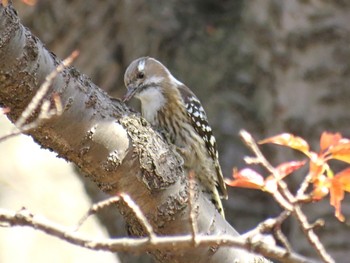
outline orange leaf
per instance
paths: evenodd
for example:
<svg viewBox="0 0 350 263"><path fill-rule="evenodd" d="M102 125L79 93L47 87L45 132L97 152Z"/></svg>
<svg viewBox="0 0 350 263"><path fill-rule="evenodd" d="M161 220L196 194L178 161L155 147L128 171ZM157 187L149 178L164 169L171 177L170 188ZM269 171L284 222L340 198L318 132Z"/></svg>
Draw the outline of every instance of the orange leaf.
<svg viewBox="0 0 350 263"><path fill-rule="evenodd" d="M350 167L348 168L343 170L335 175L334 179L338 181L341 185L343 190L349 192L350 192Z"/></svg>
<svg viewBox="0 0 350 263"><path fill-rule="evenodd" d="M343 200L344 196L344 191L340 182L334 178L332 181L330 189L330 204L335 207L335 215L338 219L338 220L343 222L345 219L341 212L341 201Z"/></svg>
<svg viewBox="0 0 350 263"><path fill-rule="evenodd" d="M307 142L303 139L300 137L287 133L285 133L265 139L259 142L259 144L271 143L289 147L302 152L307 155L309 155L309 146Z"/></svg>
<svg viewBox="0 0 350 263"><path fill-rule="evenodd" d="M264 180L262 176L258 173L251 169L247 168L240 171L237 171L235 168L233 171L233 176L234 180L230 180L226 179L225 182L229 185L233 187L240 187L254 189L262 189L264 185Z"/></svg>
<svg viewBox="0 0 350 263"><path fill-rule="evenodd" d="M333 147L330 148L328 152L331 153L330 159L331 158L343 161L349 163L350 163L350 141L346 139L341 139L338 144Z"/></svg>
<svg viewBox="0 0 350 263"><path fill-rule="evenodd" d="M323 132L320 139L320 147L322 152L326 150L331 146L337 145L336 144L340 141L338 140L342 139L342 135L339 133L337 133Z"/></svg>
<svg viewBox="0 0 350 263"><path fill-rule="evenodd" d="M282 179L286 176L299 169L306 163L305 159L304 161L296 161L286 162L279 165L276 168L281 176L280 180L281 179Z"/></svg>

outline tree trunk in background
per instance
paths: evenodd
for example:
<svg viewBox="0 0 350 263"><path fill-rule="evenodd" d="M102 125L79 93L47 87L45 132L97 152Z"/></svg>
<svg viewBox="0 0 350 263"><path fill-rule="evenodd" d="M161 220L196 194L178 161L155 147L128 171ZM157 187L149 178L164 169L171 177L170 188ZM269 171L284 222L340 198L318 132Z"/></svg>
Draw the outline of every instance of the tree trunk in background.
<svg viewBox="0 0 350 263"><path fill-rule="evenodd" d="M349 7L346 1L278 1L272 0L254 1L200 0L171 0L164 2L135 0L131 1L65 0L40 0L35 7L28 7L15 0L15 5L24 23L52 50L62 59L75 49L79 49L81 54L75 66L91 77L95 83L117 96L124 94L123 75L125 69L133 58L148 55L156 57L169 67L176 77L185 83L197 94L205 108L218 141L220 156L224 174L229 178L233 166L243 167L242 157L248 153L237 136L239 130L244 128L258 138L282 132L293 132L313 142L315 147L321 131L332 130L341 132L349 137L349 116L345 108L350 96L347 86L349 75L349 33L350 24ZM229 200L225 203L227 218L237 230L246 231L265 218L276 214L279 209L267 195L255 191L230 189ZM308 207L308 212L313 219L321 217L326 219L326 228L321 230L320 234L326 246L338 262L343 262L350 245L346 241L349 231L334 218L332 208L326 203ZM287 230L295 248L304 253L312 252L294 222L290 222ZM269 156L277 163L290 158L291 154L271 148L275 152ZM109 231L113 235L120 234L117 226ZM349 214L344 202L342 207L345 215Z"/></svg>

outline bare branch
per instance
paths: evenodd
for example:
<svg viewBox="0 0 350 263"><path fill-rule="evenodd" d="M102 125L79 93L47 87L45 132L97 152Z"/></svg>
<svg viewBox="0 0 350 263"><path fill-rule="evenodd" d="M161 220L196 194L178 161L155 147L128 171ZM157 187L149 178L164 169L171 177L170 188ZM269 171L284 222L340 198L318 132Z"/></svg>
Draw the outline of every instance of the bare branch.
<svg viewBox="0 0 350 263"><path fill-rule="evenodd" d="M278 217L274 218L270 218L262 222L255 228L244 234L243 236L248 238L251 240L266 239L266 236L261 236L267 234L273 235L274 239L280 241L286 249L288 254L292 253L292 250L290 245L288 241L285 237L281 230L281 226L284 221L290 216L291 212L289 211L283 211Z"/></svg>
<svg viewBox="0 0 350 263"><path fill-rule="evenodd" d="M309 241L314 247L323 260L328 263L333 263L335 262L333 258L327 253L323 245L320 241L318 237L313 230L314 228L309 223L305 214L303 213L299 204L296 204L294 208L293 214L294 214L302 228L303 232L305 233L307 238Z"/></svg>
<svg viewBox="0 0 350 263"><path fill-rule="evenodd" d="M119 195L122 199L133 212L140 222L146 231L148 235L150 240L152 240L155 238L155 234L152 227L149 223L147 219L144 215L140 208L130 197L130 196L124 193L119 194Z"/></svg>
<svg viewBox="0 0 350 263"><path fill-rule="evenodd" d="M86 214L80 219L74 231L78 231L85 222L90 216L95 214L102 209L110 206L113 204L118 203L116 202L120 201L120 197L119 196L115 196L115 197L108 198L107 200L100 201L100 202L93 204Z"/></svg>
<svg viewBox="0 0 350 263"><path fill-rule="evenodd" d="M52 222L40 216L36 216L26 209L23 208L17 212L9 211L4 209L0 209L0 223L10 226L28 226L44 232L52 236L55 236L72 244L94 250L101 250L113 252L124 251L135 253L143 251L162 250L166 249L171 250L191 250L194 244L192 235L174 236L165 236L167 237L154 236L152 239L147 237L141 238L95 239L90 239L76 232L71 230L72 228L62 226ZM306 262L315 263L318 262L293 253L288 254L286 250L271 244L267 244L260 241L253 245L250 240L241 236L237 237L229 235L209 236L197 234L197 240L196 247L223 246L230 246L245 249L273 258L278 259L282 262L291 263L299 263Z"/></svg>
<svg viewBox="0 0 350 263"><path fill-rule="evenodd" d="M273 234L275 238L275 240L279 241L285 247L288 252L288 253L292 253L292 248L287 238L282 231L282 223L290 216L291 212L289 211L283 211L280 215L280 216L276 218L275 226L274 226L273 230Z"/></svg>
<svg viewBox="0 0 350 263"><path fill-rule="evenodd" d="M19 129L21 129L30 116L35 111L45 95L52 84L57 75L61 72L74 61L74 59L78 56L79 52L77 51L73 51L71 55L64 60L63 60L61 64L57 66L55 70L53 70L47 77L46 75L45 81L38 90L33 98L26 108L22 113L18 120L15 122L15 126ZM48 112L47 107L48 106L44 106L45 109L46 107L46 112Z"/></svg>
<svg viewBox="0 0 350 263"><path fill-rule="evenodd" d="M149 223L147 219L143 214L141 210L137 204L130 198L130 196L124 193L120 193L118 196L112 197L97 203L92 206L89 210L79 221L75 230L76 231L78 230L87 219L90 216L97 213L98 211L102 209L110 206L122 200L133 212L145 229L151 240L155 237L155 234L152 227Z"/></svg>
<svg viewBox="0 0 350 263"><path fill-rule="evenodd" d="M303 199L303 195L304 196L306 191L309 186L312 179L312 174L309 173L304 179L300 187L297 192L296 196L297 200L302 199Z"/></svg>
<svg viewBox="0 0 350 263"><path fill-rule="evenodd" d="M258 147L256 143L252 137L249 133L244 130L240 131L240 135L249 148L251 149L256 156L255 161L255 163L259 163L267 169L276 179L277 183L280 187L284 189L283 191L284 195L290 197L287 199L282 195L280 191L274 191L273 196L278 203L286 210L288 211L292 211L293 207L291 203L291 198L292 200L294 199L291 195L289 191L290 190L286 191L287 187L281 180L279 180L280 176L277 171L267 160Z"/></svg>

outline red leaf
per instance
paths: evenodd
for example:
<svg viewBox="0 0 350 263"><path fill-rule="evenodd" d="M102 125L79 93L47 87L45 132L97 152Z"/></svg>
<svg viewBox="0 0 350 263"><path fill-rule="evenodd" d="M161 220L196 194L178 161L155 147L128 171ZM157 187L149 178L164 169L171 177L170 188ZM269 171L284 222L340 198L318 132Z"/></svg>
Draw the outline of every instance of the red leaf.
<svg viewBox="0 0 350 263"><path fill-rule="evenodd" d="M337 145L336 144L340 141L338 140L342 139L342 135L339 133L337 133L323 132L320 139L320 147L322 152L326 150L331 146Z"/></svg>
<svg viewBox="0 0 350 263"><path fill-rule="evenodd" d="M258 189L262 190L262 189L264 185L264 180L262 176L258 173L251 169L247 168L240 171L237 171L235 168L233 171L233 176L234 180L225 180L226 184L227 184L233 187L240 187L254 189Z"/></svg>
<svg viewBox="0 0 350 263"><path fill-rule="evenodd" d="M265 139L259 142L259 144L271 143L289 147L302 152L307 155L309 155L309 146L307 142L303 139L300 137L287 133L285 133Z"/></svg>
<svg viewBox="0 0 350 263"><path fill-rule="evenodd" d="M279 174L281 175L281 179L295 171L301 168L306 162L306 160L302 161L296 161L286 162L279 165L275 168L277 169Z"/></svg>

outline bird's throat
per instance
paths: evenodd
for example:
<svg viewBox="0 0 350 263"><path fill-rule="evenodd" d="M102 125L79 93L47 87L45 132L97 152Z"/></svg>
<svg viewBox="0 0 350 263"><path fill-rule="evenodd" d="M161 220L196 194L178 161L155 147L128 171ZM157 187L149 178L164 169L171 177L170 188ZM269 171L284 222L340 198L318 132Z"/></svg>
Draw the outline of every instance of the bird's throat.
<svg viewBox="0 0 350 263"><path fill-rule="evenodd" d="M159 88L155 87L150 87L142 91L138 94L136 96L141 102L142 114L144 118L152 124L153 124L157 114L158 114L159 109L163 107L164 106L166 102L166 98L165 97L162 93Z"/></svg>

